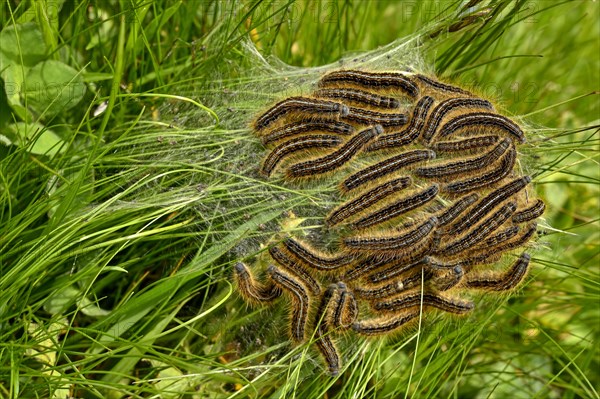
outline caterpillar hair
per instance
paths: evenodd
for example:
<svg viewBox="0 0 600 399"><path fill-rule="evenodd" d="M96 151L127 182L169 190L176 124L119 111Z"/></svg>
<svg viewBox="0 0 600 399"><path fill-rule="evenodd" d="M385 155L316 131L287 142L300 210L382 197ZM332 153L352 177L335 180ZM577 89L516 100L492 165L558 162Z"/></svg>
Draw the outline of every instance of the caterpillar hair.
<svg viewBox="0 0 600 399"><path fill-rule="evenodd" d="M280 289L270 281L266 284L261 283L255 280L250 271L245 264L239 262L234 265L234 280L236 283L238 291L244 300L250 304L267 303L271 302L278 298L282 293Z"/></svg>

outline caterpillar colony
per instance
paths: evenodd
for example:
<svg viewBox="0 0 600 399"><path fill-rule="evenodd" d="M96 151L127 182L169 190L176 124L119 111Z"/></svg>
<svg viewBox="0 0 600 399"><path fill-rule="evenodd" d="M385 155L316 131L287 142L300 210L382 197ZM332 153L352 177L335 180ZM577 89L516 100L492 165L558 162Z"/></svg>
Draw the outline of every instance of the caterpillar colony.
<svg viewBox="0 0 600 399"><path fill-rule="evenodd" d="M526 141L522 128L511 119L496 112L492 103L463 89L420 74L404 72L370 72L358 70L339 70L323 75L312 95L285 98L254 119L253 130L269 150L259 170L267 178L278 175L291 184L326 177L339 181L339 202L323 220L323 224L340 238L336 252L325 250L322 243L306 241L296 237L279 237L269 250L270 262L262 282L246 264L236 263L233 275L240 295L250 304L267 304L284 297L290 304L289 335L294 342L301 343L311 339L322 356L331 375L338 375L342 362L335 341L335 336L349 331L368 336L393 333L417 318L421 310L428 312L435 309L455 314L469 313L476 305L461 295L468 290L504 291L513 289L522 281L528 270L530 255L521 252L536 232L536 219L543 214L545 206L528 188L532 178L518 175L515 166L519 145ZM499 273L494 267L504 258L511 259L509 267ZM356 170L357 159L365 166Z"/></svg>

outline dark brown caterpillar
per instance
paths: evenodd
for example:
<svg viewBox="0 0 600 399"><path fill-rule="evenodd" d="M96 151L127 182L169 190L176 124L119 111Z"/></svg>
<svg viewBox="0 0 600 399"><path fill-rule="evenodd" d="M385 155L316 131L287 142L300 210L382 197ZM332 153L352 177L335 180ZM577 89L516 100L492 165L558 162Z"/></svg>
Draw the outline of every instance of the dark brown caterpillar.
<svg viewBox="0 0 600 399"><path fill-rule="evenodd" d="M330 375L335 376L339 373L339 369L341 365L340 356L331 337L330 330L329 315L328 315L332 297L333 297L337 286L333 284L328 287L328 288L323 295L316 313L317 326L315 334L315 343L326 362L328 367L328 371Z"/></svg>
<svg viewBox="0 0 600 399"><path fill-rule="evenodd" d="M304 122L294 122L275 129L263 136L262 139L263 144L268 145L278 141L296 136L304 133L321 132L335 133L341 135L348 135L354 133L354 127L351 125L343 122L332 120L315 120Z"/></svg>
<svg viewBox="0 0 600 399"><path fill-rule="evenodd" d="M309 272L305 270L296 262L292 259L286 254L277 247L272 247L268 250L271 257L276 263L288 271L296 275L310 290L313 295L319 295L321 291L319 283L311 276Z"/></svg>
<svg viewBox="0 0 600 399"><path fill-rule="evenodd" d="M367 144L384 131L380 125L376 125L362 131L350 139L341 147L338 150L320 158L299 163L292 165L286 172L287 176L293 178L318 175L335 170L343 166L352 158Z"/></svg>
<svg viewBox="0 0 600 399"><path fill-rule="evenodd" d="M380 137L373 143L367 147L367 151L374 151L382 149L386 149L403 146L413 142L418 138L425 123L426 117L430 109L434 102L433 98L428 96L421 98L415 106L411 119L407 127L399 132L384 135Z"/></svg>
<svg viewBox="0 0 600 399"><path fill-rule="evenodd" d="M422 206L435 198L439 190L439 186L435 184L426 189L408 197L405 197L395 202L390 205L368 215L367 215L354 223L351 226L357 229L362 229L379 224Z"/></svg>
<svg viewBox="0 0 600 399"><path fill-rule="evenodd" d="M369 236L357 236L345 238L343 244L351 250L370 251L389 251L393 252L412 245L424 239L432 233L438 221L437 217L433 216L417 227L402 234L396 235L375 237Z"/></svg>
<svg viewBox="0 0 600 399"><path fill-rule="evenodd" d="M404 168L416 163L430 160L435 158L435 153L430 150L414 150L395 156L386 159L378 163L368 167L350 176L343 181L342 186L342 190L349 191L367 183Z"/></svg>
<svg viewBox="0 0 600 399"><path fill-rule="evenodd" d="M450 98L440 103L434 108L424 129L422 137L425 142L430 142L445 116L456 109L464 109L462 108L471 109L476 108L493 109L492 104L486 100L478 98Z"/></svg>
<svg viewBox="0 0 600 399"><path fill-rule="evenodd" d="M452 234L459 234L467 228L475 224L477 220L486 215L490 211L502 202L511 196L522 190L525 186L531 182L531 178L527 176L513 180L493 191L481 200L465 215L452 226Z"/></svg>
<svg viewBox="0 0 600 399"><path fill-rule="evenodd" d="M445 137L450 135L459 130L469 127L482 127L484 128L491 127L502 130L509 134L520 143L525 143L525 137L521 128L513 121L501 115L488 112L477 112L457 116L441 127L439 133L440 137Z"/></svg>
<svg viewBox="0 0 600 399"><path fill-rule="evenodd" d="M468 288L483 289L497 291L505 291L516 287L523 279L527 272L530 259L530 255L524 252L520 257L506 273L500 275L496 274L487 276L483 275L474 276L467 278L465 285Z"/></svg>
<svg viewBox="0 0 600 399"><path fill-rule="evenodd" d="M312 268L325 271L336 270L345 267L354 261L355 257L349 254L343 254L336 256L327 255L319 251L313 249L293 239L289 238L284 241L286 249L297 258Z"/></svg>
<svg viewBox="0 0 600 399"><path fill-rule="evenodd" d="M327 114L340 117L345 116L349 113L349 108L345 105L335 102L302 97L290 97L276 104L264 113L256 120L254 125L256 130L264 129L277 120L286 115L293 112L301 112L309 114Z"/></svg>
<svg viewBox="0 0 600 399"><path fill-rule="evenodd" d="M368 72L356 70L342 70L329 73L320 79L319 84L320 87L327 87L333 84L340 84L349 83L368 88L395 88L399 89L408 96L415 99L419 93L418 87L410 78L403 74L399 73L385 73Z"/></svg>
<svg viewBox="0 0 600 399"><path fill-rule="evenodd" d="M392 300L379 302L374 305L376 310L394 312L421 305L434 307L451 313L455 313L459 314L468 312L474 308L473 302L457 300L452 298L446 298L439 295L427 293L416 292L401 296Z"/></svg>
<svg viewBox="0 0 600 399"><path fill-rule="evenodd" d="M382 96L365 91L356 89L342 88L328 88L316 90L315 95L318 97L332 99L340 99L356 103L373 106L374 107L394 109L400 107L400 103L396 98Z"/></svg>
<svg viewBox="0 0 600 399"><path fill-rule="evenodd" d="M265 303L271 302L281 296L281 289L275 285L270 281L266 284L256 281L244 263L239 262L234 265L234 278L240 295L248 302L252 304Z"/></svg>
<svg viewBox="0 0 600 399"><path fill-rule="evenodd" d="M411 182L410 177L402 177L387 182L361 195L357 198L344 204L333 211L326 219L326 223L330 226L334 226L368 208L385 198L395 193L408 187Z"/></svg>
<svg viewBox="0 0 600 399"><path fill-rule="evenodd" d="M313 136L305 136L292 139L274 148L268 155L264 161L261 169L261 173L267 176L271 174L279 162L280 162L287 156L293 153L309 149L320 148L329 148L339 146L343 140L339 137L331 135L315 135Z"/></svg>
<svg viewBox="0 0 600 399"><path fill-rule="evenodd" d="M310 298L307 290L303 284L290 275L279 270L275 266L271 265L267 270L270 275L272 280L284 290L290 294L292 299L292 311L290 315L291 335L295 342L301 342L305 340L306 326L310 304Z"/></svg>

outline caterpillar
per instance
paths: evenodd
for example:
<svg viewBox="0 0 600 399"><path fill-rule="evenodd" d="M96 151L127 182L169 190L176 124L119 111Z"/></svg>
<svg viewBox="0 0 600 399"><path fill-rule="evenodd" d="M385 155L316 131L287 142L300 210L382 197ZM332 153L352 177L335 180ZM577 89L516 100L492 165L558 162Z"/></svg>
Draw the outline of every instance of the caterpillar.
<svg viewBox="0 0 600 399"><path fill-rule="evenodd" d="M275 142L305 133L310 133L318 131L323 132L333 133L346 136L352 134L355 130L352 125L340 121L321 119L318 120L294 122L273 130L262 137L262 141L264 145L269 145Z"/></svg>
<svg viewBox="0 0 600 399"><path fill-rule="evenodd" d="M367 215L352 224L352 227L358 229L363 229L386 221L417 208L427 203L435 198L439 190L439 186L435 184L411 196L405 197L377 211Z"/></svg>
<svg viewBox="0 0 600 399"><path fill-rule="evenodd" d="M348 254L342 254L338 256L333 256L326 255L307 246L291 238L289 238L284 241L284 245L288 251L307 265L316 269L325 271L334 270L345 267L355 260L355 256Z"/></svg>
<svg viewBox="0 0 600 399"><path fill-rule="evenodd" d="M484 216L491 210L508 198L521 190L531 182L531 177L527 176L515 179L493 191L473 206L471 210L454 224L451 231L454 234L458 234Z"/></svg>
<svg viewBox="0 0 600 399"><path fill-rule="evenodd" d="M267 284L263 284L255 280L245 264L239 262L234 265L234 280L241 296L248 302L252 304L261 303L266 303L271 302L281 296L281 290L275 285L270 282Z"/></svg>
<svg viewBox="0 0 600 399"><path fill-rule="evenodd" d="M430 150L414 150L395 156L363 169L360 171L346 178L341 185L341 189L346 192L355 189L360 186L411 165L415 163L434 159L436 154Z"/></svg>
<svg viewBox="0 0 600 399"><path fill-rule="evenodd" d="M383 236L379 237L367 236L357 236L345 238L343 242L345 246L352 250L371 251L396 251L414 244L420 241L433 232L437 222L437 217L433 216L426 220L425 222L414 229L399 235Z"/></svg>
<svg viewBox="0 0 600 399"><path fill-rule="evenodd" d="M486 100L478 98L451 98L441 102L433 109L423 132L422 137L425 142L429 143L446 115L458 109L467 108L467 109L480 108L493 110L492 104Z"/></svg>
<svg viewBox="0 0 600 399"><path fill-rule="evenodd" d="M326 221L327 225L332 226L336 225L348 218L353 216L379 202L383 199L409 186L412 181L411 177L402 177L384 183L365 193L353 200L344 204L333 211L327 216Z"/></svg>
<svg viewBox="0 0 600 399"><path fill-rule="evenodd" d="M366 151L374 151L382 149L387 149L406 145L416 140L421 133L422 128L425 123L426 117L435 100L432 97L426 96L419 100L415 106L411 119L407 127L399 132L383 135L367 147Z"/></svg>
<svg viewBox="0 0 600 399"><path fill-rule="evenodd" d="M507 272L499 275L497 274L487 276L483 275L474 276L467 278L465 285L467 288L482 289L497 291L505 291L516 287L523 279L527 272L530 259L530 255L524 252Z"/></svg>
<svg viewBox="0 0 600 399"><path fill-rule="evenodd" d="M320 158L294 164L287 170L286 175L291 178L323 174L341 167L353 157L367 144L384 131L380 125L375 125L374 127L368 128L360 132L349 140L341 147L338 150Z"/></svg>
<svg viewBox="0 0 600 399"><path fill-rule="evenodd" d="M291 97L277 103L272 107L256 119L254 126L256 130L264 129L282 117L293 112L300 112L312 114L328 114L332 116L336 116L343 117L348 115L349 111L348 106L335 102L303 97Z"/></svg>
<svg viewBox="0 0 600 399"><path fill-rule="evenodd" d="M310 304L310 299L306 287L300 282L296 280L290 275L278 269L274 266L270 265L267 270L272 280L282 289L291 294L292 300L292 311L290 315L291 333L292 338L297 342L301 342L305 339L306 325Z"/></svg>
<svg viewBox="0 0 600 399"><path fill-rule="evenodd" d="M525 143L525 137L521 128L514 122L508 118L498 114L487 112L477 112L475 113L469 113L457 116L449 121L443 126L440 129L439 133L440 137L445 137L467 127L491 127L502 130L509 134L520 143Z"/></svg>
<svg viewBox="0 0 600 399"><path fill-rule="evenodd" d="M368 88L395 88L399 89L408 96L415 99L419 93L419 87L408 77L401 73L385 73L368 72L356 70L342 70L332 72L322 77L318 83L319 87L327 87L333 84L340 84L349 83Z"/></svg>
<svg viewBox="0 0 600 399"><path fill-rule="evenodd" d="M325 89L319 89L314 94L318 97L332 99L339 99L376 107L394 109L400 107L400 103L397 99L390 97L382 96L365 91L356 89L342 88L329 88Z"/></svg>
<svg viewBox="0 0 600 399"><path fill-rule="evenodd" d="M329 148L338 146L342 143L342 139L339 137L331 135L315 135L313 136L305 136L292 139L278 146L270 152L264 161L261 170L261 174L268 176L271 174L279 162L292 153L313 148Z"/></svg>
<svg viewBox="0 0 600 399"><path fill-rule="evenodd" d="M313 295L319 295L321 291L319 283L306 271L296 262L293 260L286 254L277 247L272 247L269 249L269 253L272 259L279 265L288 271L294 274L301 279L303 283L309 288Z"/></svg>
<svg viewBox="0 0 600 399"><path fill-rule="evenodd" d="M421 305L434 307L447 312L460 314L471 311L474 307L473 301L463 301L451 298L447 298L433 293L428 293L414 292L416 293L407 294L391 300L379 302L374 305L375 309L379 311L390 311L394 312Z"/></svg>

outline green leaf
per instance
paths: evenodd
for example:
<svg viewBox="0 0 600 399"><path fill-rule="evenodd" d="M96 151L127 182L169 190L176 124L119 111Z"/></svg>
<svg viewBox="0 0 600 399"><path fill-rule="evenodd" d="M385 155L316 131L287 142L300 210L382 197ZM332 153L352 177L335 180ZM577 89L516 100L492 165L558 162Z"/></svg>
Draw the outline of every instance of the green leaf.
<svg viewBox="0 0 600 399"><path fill-rule="evenodd" d="M0 76L4 81L4 87L7 101L13 113L19 118L25 121L29 121L33 120L33 116L30 112L21 102L21 97L24 79L27 72L28 68L13 62L9 62L8 64L4 64L4 68L0 68ZM3 62L2 59L3 55L0 52L0 66ZM14 120L10 116L8 120Z"/></svg>
<svg viewBox="0 0 600 399"><path fill-rule="evenodd" d="M159 371L157 377L153 383L154 387L159 391L163 393L163 398L176 398L180 397L182 392L186 392L193 380L187 376L180 370L174 367L170 367L169 364L153 359L147 359L148 362Z"/></svg>
<svg viewBox="0 0 600 399"><path fill-rule="evenodd" d="M85 86L82 76L76 70L61 62L52 60L49 60L33 66L27 75L26 82L26 90L27 104L40 113L44 113L53 116L72 108L82 99L85 93Z"/></svg>
<svg viewBox="0 0 600 399"><path fill-rule="evenodd" d="M19 138L18 145L27 149L30 153L51 156L64 151L65 147L63 146L64 142L52 131L38 123L33 123L29 124L22 122L18 122L8 126L9 130L16 134Z"/></svg>
<svg viewBox="0 0 600 399"><path fill-rule="evenodd" d="M8 146L12 144L12 141L6 136L2 134L0 134L0 143L6 146Z"/></svg>
<svg viewBox="0 0 600 399"><path fill-rule="evenodd" d="M75 288L71 286L68 286L52 294L45 302L43 306L45 311L53 315L60 314L64 313L81 295L80 291Z"/></svg>
<svg viewBox="0 0 600 399"><path fill-rule="evenodd" d="M5 62L8 60L30 67L42 61L46 58L47 50L46 46L43 40L42 34L36 23L31 22L22 24L12 25L5 28L0 32L0 51L5 57ZM4 68L0 63L0 71Z"/></svg>
<svg viewBox="0 0 600 399"><path fill-rule="evenodd" d="M103 309L83 295L81 291L71 286L67 286L50 296L43 305L45 310L49 313L54 315L65 313L73 303L76 303L79 310L88 317L102 317L108 315L109 311Z"/></svg>

